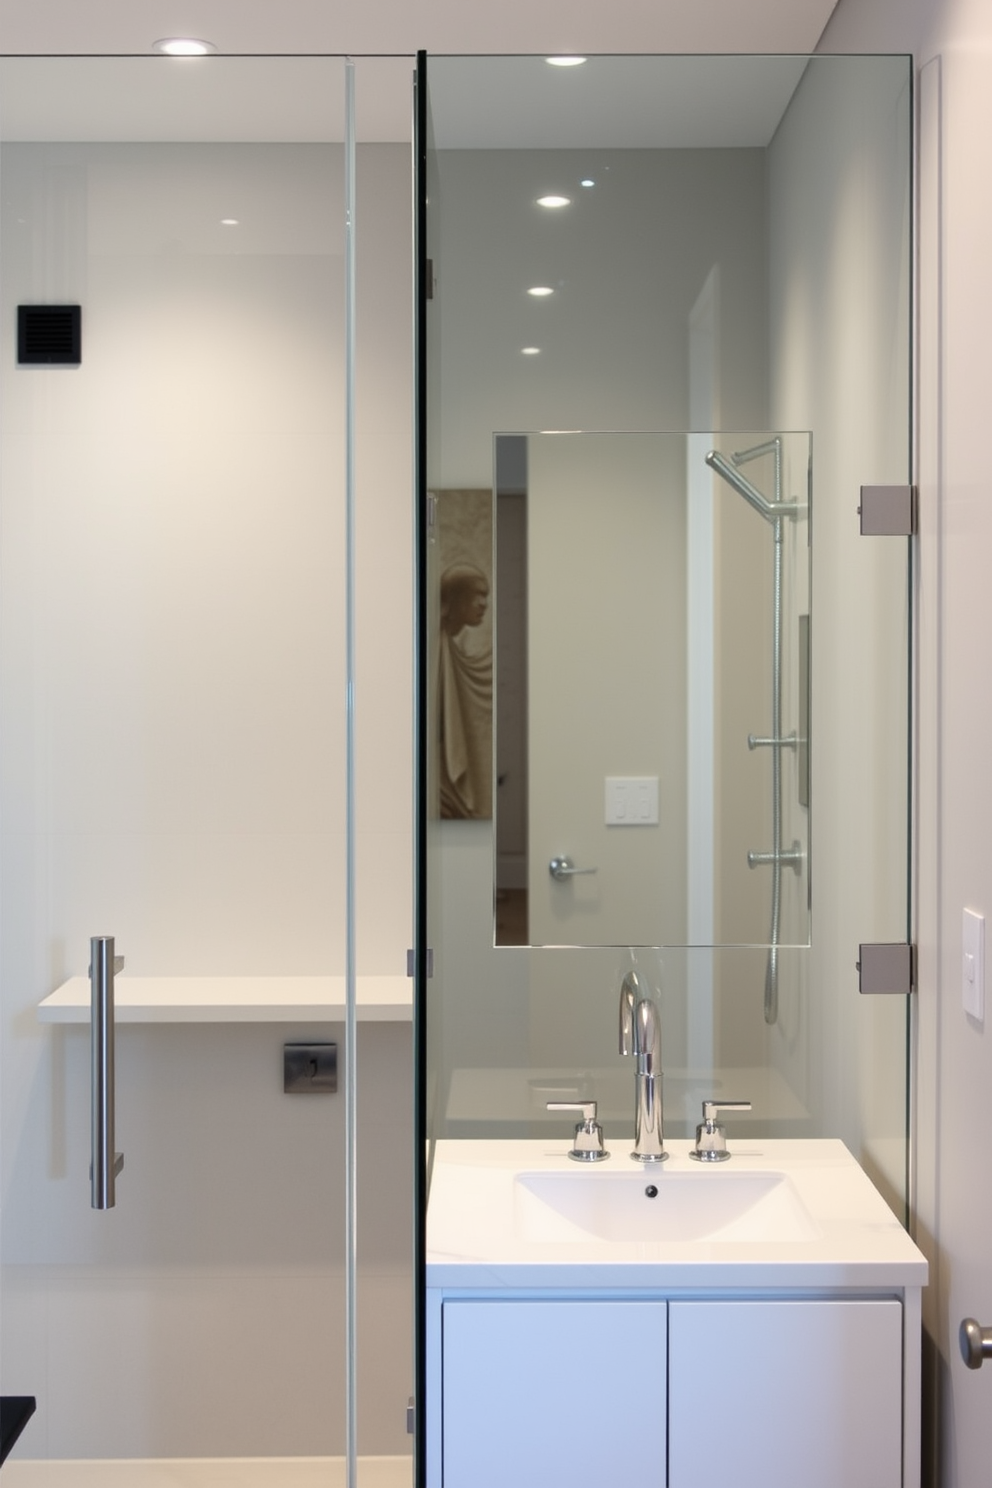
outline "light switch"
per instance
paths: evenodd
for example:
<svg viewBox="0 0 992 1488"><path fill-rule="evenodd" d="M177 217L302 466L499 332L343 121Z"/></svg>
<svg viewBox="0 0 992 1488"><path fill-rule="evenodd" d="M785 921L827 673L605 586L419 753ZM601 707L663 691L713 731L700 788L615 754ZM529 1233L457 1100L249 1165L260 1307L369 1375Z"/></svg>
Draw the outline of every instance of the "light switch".
<svg viewBox="0 0 992 1488"><path fill-rule="evenodd" d="M984 916L965 908L963 912L962 950L962 998L965 1012L980 1022L984 1022Z"/></svg>
<svg viewBox="0 0 992 1488"><path fill-rule="evenodd" d="M659 824L658 776L648 777L606 777L605 782L605 825L650 826Z"/></svg>

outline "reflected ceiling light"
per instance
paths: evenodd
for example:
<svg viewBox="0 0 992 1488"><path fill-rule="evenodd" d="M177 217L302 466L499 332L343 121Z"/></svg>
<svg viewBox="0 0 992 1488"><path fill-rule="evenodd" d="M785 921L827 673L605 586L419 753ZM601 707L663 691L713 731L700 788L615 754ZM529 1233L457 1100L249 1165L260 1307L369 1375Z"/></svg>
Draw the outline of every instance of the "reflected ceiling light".
<svg viewBox="0 0 992 1488"><path fill-rule="evenodd" d="M595 186L595 181L590 178L581 179L580 185L584 188L591 188Z"/></svg>
<svg viewBox="0 0 992 1488"><path fill-rule="evenodd" d="M538 204L546 208L552 209L565 207L571 204L571 199L565 196L553 195L547 195L538 199Z"/></svg>
<svg viewBox="0 0 992 1488"><path fill-rule="evenodd" d="M548 286L534 286L527 290L528 295L535 297L547 297L553 295L554 289Z"/></svg>
<svg viewBox="0 0 992 1488"><path fill-rule="evenodd" d="M534 356L540 354L540 347L529 346L521 349L521 354L527 356Z"/></svg>
<svg viewBox="0 0 992 1488"><path fill-rule="evenodd" d="M217 49L215 45L207 41L191 38L165 38L154 42L152 48L153 52L164 55L176 57L192 57L208 55L215 53Z"/></svg>
<svg viewBox="0 0 992 1488"><path fill-rule="evenodd" d="M231 227L239 225L239 219L229 218L221 219L221 225L228 227Z"/></svg>
<svg viewBox="0 0 992 1488"><path fill-rule="evenodd" d="M581 56L553 56L545 58L549 65L565 68L577 66L583 64L587 59Z"/></svg>

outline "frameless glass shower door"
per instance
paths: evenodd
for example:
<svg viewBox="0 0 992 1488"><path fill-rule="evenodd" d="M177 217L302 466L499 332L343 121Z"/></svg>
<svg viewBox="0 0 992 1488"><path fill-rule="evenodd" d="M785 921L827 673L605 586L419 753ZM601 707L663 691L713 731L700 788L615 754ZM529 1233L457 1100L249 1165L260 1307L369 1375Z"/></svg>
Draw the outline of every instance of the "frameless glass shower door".
<svg viewBox="0 0 992 1488"><path fill-rule="evenodd" d="M2 1390L39 1399L15 1456L70 1464L93 1459L262 1459L251 1482L277 1481L356 1446L345 1415L354 1376L354 1255L347 1286L345 1091L354 1089L355 1049L343 1026L346 960L354 960L354 924L347 923L346 662L346 250L345 65L341 58L11 58L0 64L2 364L0 455L0 893L2 1028ZM400 1177L391 1240L376 1197L365 1314L381 1340L365 1354L395 1429L366 1436L365 1451L402 1453L410 1361L404 1349L409 1180ZM116 979L116 1147L125 1154L112 1210L90 1208L90 937L111 934L125 965ZM367 164L369 232L398 246L376 254L368 283L400 317L408 296L409 145L376 147ZM407 511L408 411L400 318L399 426L391 458L368 456L380 489ZM378 1080L406 1081L402 1022L374 1029ZM401 972L407 917L377 959L368 901L363 970ZM378 579L409 561L403 544L369 559ZM409 790L387 750L387 810ZM377 1018L404 1018L391 984L377 995ZM394 1137L371 1112L366 1121L368 1153ZM387 907L409 887L406 868L381 882ZM377 839L402 864L406 819L394 843L380 821ZM409 716L402 684L378 714ZM60 340L59 323L78 315L79 343ZM392 364L382 335L366 367ZM389 428L386 393L367 422Z"/></svg>
<svg viewBox="0 0 992 1488"><path fill-rule="evenodd" d="M575 58L427 58L422 211L429 268L423 314L424 499L431 515L420 610L438 686L427 693L424 845L433 976L424 983L429 1137L563 1136L571 1119L547 1113L548 1100L597 1101L609 1134L623 1135L632 1122L630 1079L616 1048L616 991L633 946L657 995L664 1037L668 1130L689 1136L711 1091L752 1100L739 1128L761 1136L842 1136L902 1216L908 1188L908 996L859 994L859 945L909 941L909 539L859 535L860 485L904 485L910 479L910 66L903 57L597 57ZM477 782L485 760L493 807Z"/></svg>

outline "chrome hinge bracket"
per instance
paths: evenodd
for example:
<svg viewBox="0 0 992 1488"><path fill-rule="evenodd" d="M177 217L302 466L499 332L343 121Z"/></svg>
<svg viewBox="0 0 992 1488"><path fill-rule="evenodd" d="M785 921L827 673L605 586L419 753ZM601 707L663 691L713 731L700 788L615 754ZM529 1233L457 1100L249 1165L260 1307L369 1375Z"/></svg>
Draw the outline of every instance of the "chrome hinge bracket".
<svg viewBox="0 0 992 1488"><path fill-rule="evenodd" d="M908 994L916 990L916 944L904 943L867 943L859 945L859 958L856 964L859 975L859 992L863 994Z"/></svg>
<svg viewBox="0 0 992 1488"><path fill-rule="evenodd" d="M865 485L860 488L860 533L864 536L913 536L918 530L918 491L916 485Z"/></svg>
<svg viewBox="0 0 992 1488"><path fill-rule="evenodd" d="M416 1421L415 1399L412 1395L409 1399L406 1410L406 1431L408 1435L415 1435Z"/></svg>
<svg viewBox="0 0 992 1488"><path fill-rule="evenodd" d="M408 947L407 951L406 974L408 978L413 978L416 973L416 954L414 949ZM426 952L426 974L428 978L433 977L433 948L428 948Z"/></svg>

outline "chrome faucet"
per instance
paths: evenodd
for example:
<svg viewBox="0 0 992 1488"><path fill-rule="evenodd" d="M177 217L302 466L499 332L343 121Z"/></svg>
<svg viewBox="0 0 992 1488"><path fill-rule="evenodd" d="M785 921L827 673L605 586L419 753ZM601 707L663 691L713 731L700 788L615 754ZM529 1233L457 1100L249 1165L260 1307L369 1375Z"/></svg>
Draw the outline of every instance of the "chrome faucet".
<svg viewBox="0 0 992 1488"><path fill-rule="evenodd" d="M620 988L619 1021L619 1050L622 1056L635 1057L635 1145L631 1156L633 1160L645 1163L662 1162L669 1156L664 1149L660 1016L655 1002L643 992L637 971L632 969L625 975Z"/></svg>

